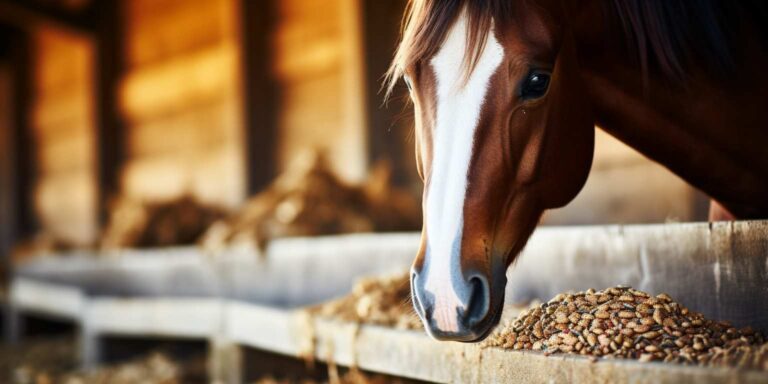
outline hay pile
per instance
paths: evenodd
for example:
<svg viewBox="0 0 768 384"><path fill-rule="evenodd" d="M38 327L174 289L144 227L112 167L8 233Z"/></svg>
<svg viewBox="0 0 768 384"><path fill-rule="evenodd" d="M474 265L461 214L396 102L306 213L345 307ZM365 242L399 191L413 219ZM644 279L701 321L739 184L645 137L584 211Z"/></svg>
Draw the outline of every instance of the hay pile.
<svg viewBox="0 0 768 384"><path fill-rule="evenodd" d="M203 203L191 196L186 195L169 201L144 202L126 197L119 198L111 205L108 223L102 235L98 246L103 249L146 248L187 245L195 244L210 226L217 221L225 217L225 210L219 207Z"/></svg>
<svg viewBox="0 0 768 384"><path fill-rule="evenodd" d="M329 167L324 157L316 153L310 153L295 163L262 192L254 196L232 214L222 207L204 203L189 194L165 201L145 201L125 196L117 198L110 204L108 222L96 244L70 244L57 240L51 236L41 235L16 247L14 260L25 260L37 255L65 250L95 247L102 250L167 247L200 244L208 250L218 250L235 245L244 245L263 250L271 239L289 237L368 232L414 231L421 228L421 210L417 195L391 186L391 169L387 163L381 162L373 169L370 177L364 184L352 185L340 180Z"/></svg>
<svg viewBox="0 0 768 384"><path fill-rule="evenodd" d="M400 329L422 329L422 325L412 306L410 299L410 288L409 275L405 273L400 275L381 277L369 277L360 279L355 285L350 295L334 301L329 302L314 308L310 309L310 313L320 317L337 319L343 321L378 325Z"/></svg>
<svg viewBox="0 0 768 384"><path fill-rule="evenodd" d="M244 245L263 250L271 239L287 237L328 235L345 233L407 231L420 229L421 223L421 210L417 199L409 193L391 186L391 170L384 162L376 166L366 184L351 185L340 180L330 169L325 159L316 153L296 162L263 191L253 197L233 215L213 225L206 233L201 242L205 249L216 250L235 245Z"/></svg>

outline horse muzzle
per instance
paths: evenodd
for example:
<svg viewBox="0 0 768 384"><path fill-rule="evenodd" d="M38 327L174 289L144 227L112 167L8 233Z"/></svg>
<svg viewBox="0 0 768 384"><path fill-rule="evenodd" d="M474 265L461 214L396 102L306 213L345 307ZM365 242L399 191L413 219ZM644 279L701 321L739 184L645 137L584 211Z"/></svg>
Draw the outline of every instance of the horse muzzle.
<svg viewBox="0 0 768 384"><path fill-rule="evenodd" d="M412 297L415 309L429 335L437 340L446 341L473 342L484 339L499 321L504 299L503 295L506 278L498 279L490 279L479 273L470 273L466 279L459 273L448 279L441 279L431 278L414 268L411 274L411 285ZM502 293L495 295L493 291Z"/></svg>

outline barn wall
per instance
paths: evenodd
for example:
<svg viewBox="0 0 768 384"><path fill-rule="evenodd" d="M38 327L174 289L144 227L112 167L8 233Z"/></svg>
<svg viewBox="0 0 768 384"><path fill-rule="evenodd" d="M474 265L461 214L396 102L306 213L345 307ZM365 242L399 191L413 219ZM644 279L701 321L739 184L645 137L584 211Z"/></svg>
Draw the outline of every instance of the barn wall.
<svg viewBox="0 0 768 384"><path fill-rule="evenodd" d="M120 119L125 129L126 162L120 165L122 190L129 195L151 200L172 198L189 192L207 201L235 207L246 198L247 171L243 92L241 20L241 0L123 0L121 9L124 27L124 69L118 85ZM270 27L270 49L265 49L262 68L274 82L275 91L269 104L276 118L276 142L266 141L276 148L278 170L284 170L294 159L314 148L327 153L335 170L348 180L362 180L371 160L392 156L398 184L421 186L415 172L409 113L400 114L401 105L396 98L387 110L380 110L379 82L393 51L403 1L384 3L371 0L272 0L275 16ZM86 244L97 236L97 198L93 92L95 69L91 42L51 28L37 27L33 35L34 74L32 120L36 157L35 203L41 226L56 237ZM544 224L584 224L705 220L706 198L677 177L597 129L597 145L594 165L586 186L572 204L545 214ZM266 166L254 160L250 167Z"/></svg>
<svg viewBox="0 0 768 384"><path fill-rule="evenodd" d="M281 168L285 168L296 157L313 148L326 152L334 169L347 179L358 180L363 177L367 168L367 159L364 63L362 54L361 17L361 5L359 0L295 0L278 2L278 20L275 41L275 56L274 69L281 95L279 161Z"/></svg>
<svg viewBox="0 0 768 384"><path fill-rule="evenodd" d="M57 238L77 244L87 244L95 238L97 231L97 198L95 176L95 151L92 95L93 49L88 40L55 29L40 27L35 30L33 37L34 75L32 111L32 129L36 147L37 159L36 207L42 229Z"/></svg>
<svg viewBox="0 0 768 384"><path fill-rule="evenodd" d="M238 5L237 0L124 0L125 23L126 71L121 90L121 110L126 124L127 156L123 178L124 191L130 195L145 199L169 199L189 192L206 201L234 207L244 199L246 186L242 131L242 110L240 92Z"/></svg>

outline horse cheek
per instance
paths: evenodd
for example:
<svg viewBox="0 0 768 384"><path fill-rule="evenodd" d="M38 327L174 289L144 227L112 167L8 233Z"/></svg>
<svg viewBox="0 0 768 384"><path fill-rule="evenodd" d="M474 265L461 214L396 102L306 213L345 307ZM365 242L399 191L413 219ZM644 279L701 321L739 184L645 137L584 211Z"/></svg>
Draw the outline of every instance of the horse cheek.
<svg viewBox="0 0 768 384"><path fill-rule="evenodd" d="M545 144L542 169L544 184L542 188L544 205L548 208L557 208L570 202L578 193L586 181L592 162L594 147L594 117L590 100L586 97L571 38L567 39L559 55L553 74L553 87L550 91L548 118L545 122Z"/></svg>

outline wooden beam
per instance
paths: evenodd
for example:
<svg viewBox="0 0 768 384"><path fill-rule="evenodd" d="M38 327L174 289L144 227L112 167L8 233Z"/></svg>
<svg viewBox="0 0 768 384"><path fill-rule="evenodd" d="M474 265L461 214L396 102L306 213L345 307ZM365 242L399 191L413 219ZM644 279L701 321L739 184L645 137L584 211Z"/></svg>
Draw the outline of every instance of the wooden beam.
<svg viewBox="0 0 768 384"><path fill-rule="evenodd" d="M12 105L12 72L3 48L5 44L0 40L0 274L4 281L8 281L8 276L10 269L10 262L9 257L14 241L14 206L13 199L14 193L13 168L14 156L11 133L12 129L11 113Z"/></svg>
<svg viewBox="0 0 768 384"><path fill-rule="evenodd" d="M9 50L11 69L13 78L12 103L12 146L14 150L12 155L13 173L13 187L14 228L13 241L32 236L39 228L35 207L35 190L37 178L37 153L33 133L31 117L34 61L31 36L24 30L17 28L11 28L1 32L10 42Z"/></svg>
<svg viewBox="0 0 768 384"><path fill-rule="evenodd" d="M252 194L260 191L275 177L277 169L278 114L280 95L272 69L274 55L272 50L274 26L277 17L276 0L253 1L249 0L240 0L241 41L243 88L243 99L246 147L246 161L248 193Z"/></svg>
<svg viewBox="0 0 768 384"><path fill-rule="evenodd" d="M75 12L60 8L46 3L24 0L0 0L0 20L24 28L34 24L43 23L53 24L59 27L81 33L91 33L93 28L87 17L86 12ZM99 4L102 1L98 0L93 3Z"/></svg>
<svg viewBox="0 0 768 384"><path fill-rule="evenodd" d="M98 0L90 11L91 23L94 27L95 63L94 100L96 112L97 172L98 188L99 220L102 224L107 221L108 200L121 193L121 173L126 154L125 142L126 142L124 122L119 111L119 103L118 84L125 67L124 52L124 13L120 0Z"/></svg>
<svg viewBox="0 0 768 384"><path fill-rule="evenodd" d="M383 79L391 61L399 38L399 28L406 4L405 0L382 1L378 0L362 0L364 47L366 60L365 77L368 91L366 97L368 116L368 146L369 160L372 164L381 159L389 159L393 168L393 183L400 185L407 185L414 181L415 167L413 160L413 143L408 141L411 127L410 121L403 119L405 106L400 95L404 94L403 89L398 88L388 106L384 106L384 94L380 91Z"/></svg>

